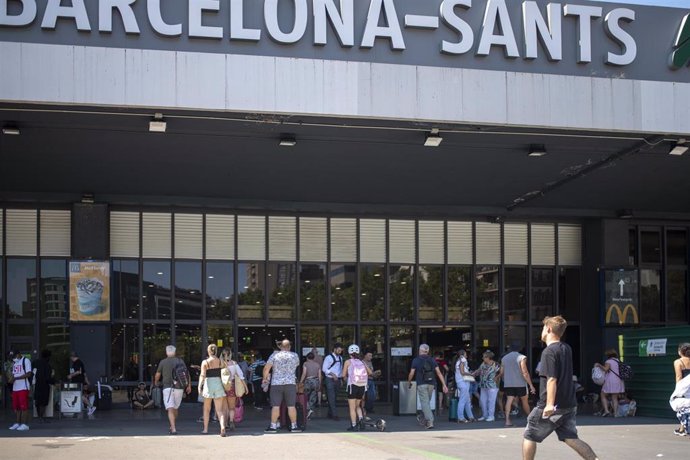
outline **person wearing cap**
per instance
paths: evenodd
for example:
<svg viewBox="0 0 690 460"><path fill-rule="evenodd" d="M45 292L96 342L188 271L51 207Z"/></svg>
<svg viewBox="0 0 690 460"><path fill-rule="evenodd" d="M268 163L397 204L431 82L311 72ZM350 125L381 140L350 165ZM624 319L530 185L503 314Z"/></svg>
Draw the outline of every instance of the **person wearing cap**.
<svg viewBox="0 0 690 460"><path fill-rule="evenodd" d="M84 364L79 358L77 353L74 350L70 355L70 364L69 373L67 376L68 380L73 383L82 383L80 384L88 383L88 380L86 376Z"/></svg>
<svg viewBox="0 0 690 460"><path fill-rule="evenodd" d="M323 359L322 371L325 377L324 380L328 401L328 417L336 421L339 420L336 410L336 395L340 385L340 379L342 372L343 361L342 357L343 345L340 343L335 343L331 353Z"/></svg>
<svg viewBox="0 0 690 460"><path fill-rule="evenodd" d="M133 408L141 410L149 409L154 407L154 402L149 394L146 389L146 383L141 381L138 385L137 390L133 393L132 400L132 404Z"/></svg>
<svg viewBox="0 0 690 460"><path fill-rule="evenodd" d="M368 384L368 378L372 375L372 371L367 367L361 359L359 345L353 344L348 347L348 353L350 357L343 365L342 377L347 383L347 390L348 402L351 425L347 431L364 431L362 403Z"/></svg>
<svg viewBox="0 0 690 460"><path fill-rule="evenodd" d="M29 404L30 382L33 375L32 370L31 361L24 357L20 350L13 350L14 357L12 369L13 382L12 387L12 407L16 414L16 423L9 428L10 430L23 431L28 431Z"/></svg>

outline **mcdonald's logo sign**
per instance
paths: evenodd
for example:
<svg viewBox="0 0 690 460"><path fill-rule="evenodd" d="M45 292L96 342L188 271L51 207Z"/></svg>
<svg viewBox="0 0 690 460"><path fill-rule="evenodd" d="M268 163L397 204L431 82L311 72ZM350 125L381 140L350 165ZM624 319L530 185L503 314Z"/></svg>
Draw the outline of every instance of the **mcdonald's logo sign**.
<svg viewBox="0 0 690 460"><path fill-rule="evenodd" d="M619 305L614 303L609 306L606 313L606 324L618 324L622 325L627 324L639 324L638 312L635 306L631 304L627 304L622 310ZM628 320L628 312L631 316L631 321Z"/></svg>

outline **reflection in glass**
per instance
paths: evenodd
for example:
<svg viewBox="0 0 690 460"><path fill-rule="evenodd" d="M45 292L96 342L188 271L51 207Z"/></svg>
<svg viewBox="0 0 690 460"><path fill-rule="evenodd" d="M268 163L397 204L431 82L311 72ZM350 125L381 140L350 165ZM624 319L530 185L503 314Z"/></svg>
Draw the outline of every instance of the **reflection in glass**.
<svg viewBox="0 0 690 460"><path fill-rule="evenodd" d="M356 321L356 265L332 264L330 276L331 298L331 306L332 320L337 321Z"/></svg>
<svg viewBox="0 0 690 460"><path fill-rule="evenodd" d="M55 377L56 381L65 379L68 373L71 349L70 344L70 334L69 325L64 321L58 322L41 322L40 329L40 339L41 349L48 349L51 353L50 363L55 371Z"/></svg>
<svg viewBox="0 0 690 460"><path fill-rule="evenodd" d="M568 322L580 321L580 268L560 268L559 275L559 314L565 317Z"/></svg>
<svg viewBox="0 0 690 460"><path fill-rule="evenodd" d="M300 298L301 320L326 320L326 287L325 282L326 264L302 264L300 270Z"/></svg>
<svg viewBox="0 0 690 460"><path fill-rule="evenodd" d="M166 357L165 347L171 344L171 329L169 324L144 324L143 331L143 341L144 345L143 352L144 380L148 383L155 374L159 362ZM198 365L198 363L187 363L193 365Z"/></svg>
<svg viewBox="0 0 690 460"><path fill-rule="evenodd" d="M112 301L112 309L114 319L138 319L139 309L139 263L135 260L113 260L112 281Z"/></svg>
<svg viewBox="0 0 690 460"><path fill-rule="evenodd" d="M360 303L361 319L364 321L384 321L385 291L385 279L384 275L385 271L384 265L363 265L360 266Z"/></svg>
<svg viewBox="0 0 690 460"><path fill-rule="evenodd" d="M389 272L390 306L390 321L414 321L415 317L414 306L414 266L405 266L391 265Z"/></svg>
<svg viewBox="0 0 690 460"><path fill-rule="evenodd" d="M526 268L506 267L504 273L505 278L504 287L504 302L505 320L509 322L512 321L525 321L527 317L526 275Z"/></svg>
<svg viewBox="0 0 690 460"><path fill-rule="evenodd" d="M203 347L203 357L202 354L202 337L200 325L176 324L176 338L177 356L186 362L192 365L201 365L201 361L206 357L206 346Z"/></svg>
<svg viewBox="0 0 690 460"><path fill-rule="evenodd" d="M132 382L137 382L140 380L139 375L139 364L140 360L139 349L139 325L114 324L111 328L111 379Z"/></svg>
<svg viewBox="0 0 690 460"><path fill-rule="evenodd" d="M31 319L35 318L38 289L36 271L36 259L19 259L7 258L7 318L12 319L16 318Z"/></svg>
<svg viewBox="0 0 690 460"><path fill-rule="evenodd" d="M553 315L554 291L553 278L554 274L553 269L541 268L533 268L532 273L532 321L542 321L547 316ZM572 317L567 319L573 321Z"/></svg>
<svg viewBox="0 0 690 460"><path fill-rule="evenodd" d="M331 334L332 334L330 346L331 347L338 342L342 343L345 348L343 352L343 356L347 356L347 348L350 344L354 343L355 337L355 325L334 325L331 329Z"/></svg>
<svg viewBox="0 0 690 460"><path fill-rule="evenodd" d="M540 360L542 351L545 347L545 343L541 339L541 334L544 326L532 326L532 337L530 349L530 353L531 361L530 368L532 375L536 375L536 367ZM571 326L566 329L566 335L570 332ZM576 367L573 371L577 372Z"/></svg>
<svg viewBox="0 0 690 460"><path fill-rule="evenodd" d="M652 263L661 263L661 256L660 231L640 231L641 251L641 264Z"/></svg>
<svg viewBox="0 0 690 460"><path fill-rule="evenodd" d="M438 266L424 265L419 267L419 286L420 298L419 319L422 321L434 321L439 322L443 321L444 273L443 266Z"/></svg>
<svg viewBox="0 0 690 460"><path fill-rule="evenodd" d="M507 325L504 330L504 346L509 347L511 351L517 351L521 353L526 353L526 348L527 340L526 333L527 331L525 326L521 326Z"/></svg>
<svg viewBox="0 0 690 460"><path fill-rule="evenodd" d="M393 382L406 380L408 375L413 356L417 353L414 347L414 333L415 329L411 327L390 326L391 366L391 378Z"/></svg>
<svg viewBox="0 0 690 460"><path fill-rule="evenodd" d="M386 329L384 326L361 326L361 334L360 347L363 353L370 352L373 354L372 360L374 371L381 371L381 376L370 380L376 383L379 400L386 400L387 395L385 381L387 373L386 344L385 345Z"/></svg>
<svg viewBox="0 0 690 460"><path fill-rule="evenodd" d="M144 319L167 319L171 318L171 280L170 263L166 261L145 261L143 264L143 291Z"/></svg>
<svg viewBox="0 0 690 460"><path fill-rule="evenodd" d="M496 266L478 266L475 277L477 302L477 321L499 321L499 268Z"/></svg>
<svg viewBox="0 0 690 460"><path fill-rule="evenodd" d="M491 350L498 356L502 355L499 349L499 331L498 327L492 326L478 326L476 329L477 338L475 343L478 356L486 350Z"/></svg>
<svg viewBox="0 0 690 460"><path fill-rule="evenodd" d="M448 266L448 320L455 322L466 322L471 321L471 267L467 266Z"/></svg>
<svg viewBox="0 0 690 460"><path fill-rule="evenodd" d="M638 261L638 249L637 232L636 228L630 228L628 233L629 235L628 243L629 253L629 265L636 266Z"/></svg>
<svg viewBox="0 0 690 460"><path fill-rule="evenodd" d="M202 302L202 274L200 262L175 262L175 320L201 320L203 307Z"/></svg>
<svg viewBox="0 0 690 460"><path fill-rule="evenodd" d="M238 319L242 320L257 319L264 319L265 267L265 262L247 262L238 264Z"/></svg>
<svg viewBox="0 0 690 460"><path fill-rule="evenodd" d="M687 293L687 274L686 270L669 269L667 276L668 298L668 321L684 322L687 321L688 316Z"/></svg>
<svg viewBox="0 0 690 460"><path fill-rule="evenodd" d="M41 315L41 321L52 320L65 321L67 313L67 297L68 293L67 268L67 264L66 260L60 259L43 259L41 262L41 286L40 293Z"/></svg>
<svg viewBox="0 0 690 460"><path fill-rule="evenodd" d="M234 282L234 264L231 262L206 262L206 316L208 320L228 320L232 319L232 308L235 289Z"/></svg>
<svg viewBox="0 0 690 460"><path fill-rule="evenodd" d="M269 319L274 320L290 320L294 319L294 315L296 296L296 263L268 263L268 283L269 305Z"/></svg>
<svg viewBox="0 0 690 460"><path fill-rule="evenodd" d="M661 319L661 306L660 271L644 269L640 271L640 292L641 296L640 301L641 318L642 322L659 322Z"/></svg>
<svg viewBox="0 0 690 460"><path fill-rule="evenodd" d="M687 243L687 233L683 230L669 230L667 233L667 261L668 265L686 265L687 263L688 248Z"/></svg>
<svg viewBox="0 0 690 460"><path fill-rule="evenodd" d="M306 348L310 351L316 346L322 358L331 351L327 347L326 334L326 330L325 326L309 326L300 328L300 341L302 348L299 352L302 357Z"/></svg>

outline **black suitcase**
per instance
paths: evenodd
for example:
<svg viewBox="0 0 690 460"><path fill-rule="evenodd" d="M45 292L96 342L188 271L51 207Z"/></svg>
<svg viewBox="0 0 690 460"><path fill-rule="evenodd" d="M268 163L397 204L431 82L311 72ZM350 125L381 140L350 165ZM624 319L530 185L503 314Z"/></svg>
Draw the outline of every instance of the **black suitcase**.
<svg viewBox="0 0 690 460"><path fill-rule="evenodd" d="M112 410L112 391L108 388L100 387L100 397L97 398L96 405L97 408L102 411L105 410Z"/></svg>

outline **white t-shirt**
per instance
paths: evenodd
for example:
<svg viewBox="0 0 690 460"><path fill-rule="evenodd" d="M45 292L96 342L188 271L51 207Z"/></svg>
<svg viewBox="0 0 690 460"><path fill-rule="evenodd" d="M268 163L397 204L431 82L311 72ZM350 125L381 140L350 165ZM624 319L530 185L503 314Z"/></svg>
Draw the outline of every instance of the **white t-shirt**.
<svg viewBox="0 0 690 460"><path fill-rule="evenodd" d="M466 373L470 373L467 359L465 357L461 357L456 361L455 368L455 378L457 383L464 381L463 376L460 369L462 365L462 370Z"/></svg>
<svg viewBox="0 0 690 460"><path fill-rule="evenodd" d="M22 357L14 360L13 365L13 374L15 378L13 385L13 391L30 390L30 382L29 378L25 378L19 379L18 377L32 371L31 362L28 358Z"/></svg>

